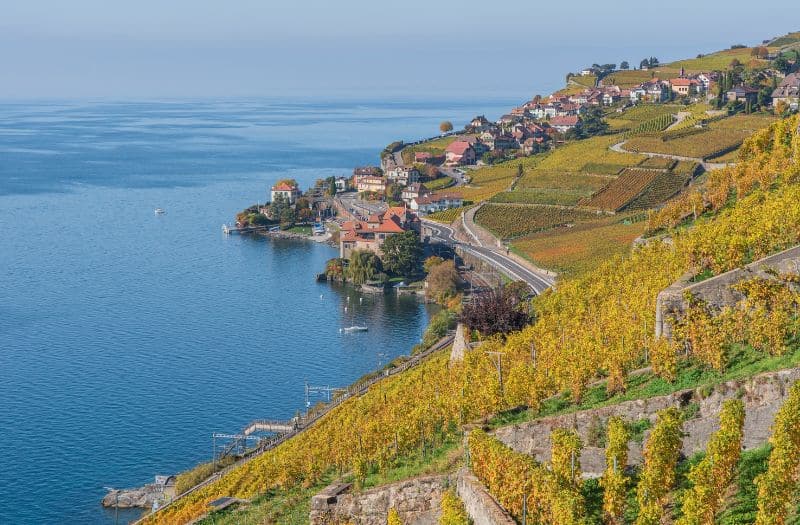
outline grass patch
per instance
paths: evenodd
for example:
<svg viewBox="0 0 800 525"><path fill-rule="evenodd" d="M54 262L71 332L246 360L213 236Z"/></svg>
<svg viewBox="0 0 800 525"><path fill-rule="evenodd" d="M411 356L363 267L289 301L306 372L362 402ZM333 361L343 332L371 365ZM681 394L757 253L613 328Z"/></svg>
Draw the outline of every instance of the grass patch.
<svg viewBox="0 0 800 525"><path fill-rule="evenodd" d="M448 176L442 176L432 180L424 183L425 187L432 191L443 189L452 186L454 183L454 179Z"/></svg>

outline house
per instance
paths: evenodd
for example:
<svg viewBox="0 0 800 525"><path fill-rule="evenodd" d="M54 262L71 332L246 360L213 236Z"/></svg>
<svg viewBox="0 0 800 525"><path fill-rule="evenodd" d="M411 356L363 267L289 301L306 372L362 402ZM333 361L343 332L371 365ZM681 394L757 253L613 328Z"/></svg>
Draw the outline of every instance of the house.
<svg viewBox="0 0 800 525"><path fill-rule="evenodd" d="M760 89L749 87L750 86L739 85L726 92L727 101L742 102L746 102L755 103Z"/></svg>
<svg viewBox="0 0 800 525"><path fill-rule="evenodd" d="M367 176L356 177L356 188L358 192L365 192L363 191L383 193L386 189L386 182L384 178L379 176L371 176L367 175Z"/></svg>
<svg viewBox="0 0 800 525"><path fill-rule="evenodd" d="M410 204L410 208L415 211L425 214L433 213L452 208L460 207L464 204L461 196L457 194L447 193L441 193L439 194L430 194L418 197L412 200Z"/></svg>
<svg viewBox="0 0 800 525"><path fill-rule="evenodd" d="M569 130L577 126L581 119L576 115L568 115L566 116L557 116L552 118L549 122L550 126L555 129L561 133L564 133Z"/></svg>
<svg viewBox="0 0 800 525"><path fill-rule="evenodd" d="M349 185L348 183L348 179L344 177L337 177L334 182L335 186L336 192L343 192L347 191Z"/></svg>
<svg viewBox="0 0 800 525"><path fill-rule="evenodd" d="M793 73L786 76L772 93L773 104L780 102L787 104L792 110L797 110L800 103L800 73Z"/></svg>
<svg viewBox="0 0 800 525"><path fill-rule="evenodd" d="M418 231L420 227L419 219L405 207L391 207L381 215L373 214L364 221L345 221L342 225L340 235L340 257L348 259L354 250L368 250L380 256L383 243L389 237L410 230Z"/></svg>
<svg viewBox="0 0 800 525"><path fill-rule="evenodd" d="M660 80L656 78L649 82L643 83L641 87L645 90L645 100L657 103L664 102L669 96L669 83L660 81Z"/></svg>
<svg viewBox="0 0 800 525"><path fill-rule="evenodd" d="M396 166L387 172L386 173L386 178L388 182L394 183L403 186L419 181L420 173L414 166Z"/></svg>
<svg viewBox="0 0 800 525"><path fill-rule="evenodd" d="M426 195L430 193L428 189L421 183L416 182L408 185L402 190L401 197L402 200L410 204L413 199Z"/></svg>
<svg viewBox="0 0 800 525"><path fill-rule="evenodd" d="M614 104L620 101L621 96L620 92L607 91L603 93L602 100L603 105L609 106Z"/></svg>
<svg viewBox="0 0 800 525"><path fill-rule="evenodd" d="M489 128L491 124L485 116L481 115L472 119L467 127L474 131L479 132Z"/></svg>
<svg viewBox="0 0 800 525"><path fill-rule="evenodd" d="M700 73L696 77L702 87L702 92L710 92L712 82L716 82L719 76L715 73Z"/></svg>
<svg viewBox="0 0 800 525"><path fill-rule="evenodd" d="M669 81L671 90L676 94L682 96L687 96L695 94L699 91L699 87L701 84L698 80L689 78L674 78Z"/></svg>
<svg viewBox="0 0 800 525"><path fill-rule="evenodd" d="M461 140L450 143L445 150L445 155L446 157L445 164L449 166L464 165L474 164L476 159L474 150L469 142Z"/></svg>
<svg viewBox="0 0 800 525"><path fill-rule="evenodd" d="M432 153L426 152L415 152L414 155L414 162L417 163L428 163L433 157Z"/></svg>
<svg viewBox="0 0 800 525"><path fill-rule="evenodd" d="M282 181L271 187L270 196L271 203L281 198L290 204L294 204L299 196L301 196L301 193L295 182L290 181Z"/></svg>
<svg viewBox="0 0 800 525"><path fill-rule="evenodd" d="M368 166L364 167L358 167L354 168L353 173L353 177L366 176L382 176L383 173L380 167L374 166Z"/></svg>

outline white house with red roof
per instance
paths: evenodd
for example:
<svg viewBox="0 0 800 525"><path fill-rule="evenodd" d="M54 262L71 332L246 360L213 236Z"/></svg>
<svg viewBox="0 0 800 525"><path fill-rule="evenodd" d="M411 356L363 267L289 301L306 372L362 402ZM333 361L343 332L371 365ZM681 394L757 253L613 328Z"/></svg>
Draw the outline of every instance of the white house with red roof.
<svg viewBox="0 0 800 525"><path fill-rule="evenodd" d="M448 145L445 151L445 165L452 166L474 164L476 159L474 150L469 142L461 140L457 140Z"/></svg>
<svg viewBox="0 0 800 525"><path fill-rule="evenodd" d="M284 199L290 204L294 204L299 196L301 196L301 192L296 183L288 181L281 181L271 187L270 196L270 200L273 202L280 198Z"/></svg>

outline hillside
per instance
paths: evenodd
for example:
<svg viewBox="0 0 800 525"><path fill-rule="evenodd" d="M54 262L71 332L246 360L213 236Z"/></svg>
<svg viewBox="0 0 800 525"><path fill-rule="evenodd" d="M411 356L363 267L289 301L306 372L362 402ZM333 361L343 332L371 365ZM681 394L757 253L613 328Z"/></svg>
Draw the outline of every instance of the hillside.
<svg viewBox="0 0 800 525"><path fill-rule="evenodd" d="M425 474L453 474L464 462L504 512L521 522L523 504L528 522L556 524L579 523L682 523L797 523L797 473L800 466L800 386L787 385L770 439L740 455L744 414L733 396L713 413L698 413L699 403L663 409L648 419L604 421L592 434L592 444L565 426L551 426L550 447L543 456L518 451L496 438L522 425L549 424L560 416L603 407L611 412L627 401L652 399L692 389L697 398L707 397L727 382L800 366L800 297L797 272L776 273L773 280L755 278L736 284L736 302L721 309L689 298L685 309L671 317L673 338L656 338L658 294L681 278L700 283L800 243L800 117L779 119L767 114L713 116L705 105L680 109L667 105L635 107L609 117L613 133L569 142L549 152L472 171L472 186L458 189L469 200L492 199L476 213L476 220L502 238L512 239L512 248L547 266L566 270L556 288L532 299L535 321L516 332L486 337L470 334L478 346L466 352L462 360L451 360L448 350L439 351L406 372L384 378L360 396L348 398L303 433L241 464L147 519L146 523L184 524L208 514L210 502L222 496L252 500L247 508L210 513L204 523L307 523L312 496L334 481L353 483L356 492ZM720 429L691 457L680 456L683 429L699 418ZM606 460L601 479L583 479L575 462L586 445L603 450ZM675 68L704 68L713 60L728 60L744 51L734 50L665 66L665 72ZM736 160L698 177L702 164L734 151ZM611 465L627 465L629 443L639 442L643 457L626 470ZM671 127L679 109L701 126ZM642 243L630 250L632 239L642 235ZM641 153L691 157L680 160ZM378 523L353 516L354 523Z"/></svg>

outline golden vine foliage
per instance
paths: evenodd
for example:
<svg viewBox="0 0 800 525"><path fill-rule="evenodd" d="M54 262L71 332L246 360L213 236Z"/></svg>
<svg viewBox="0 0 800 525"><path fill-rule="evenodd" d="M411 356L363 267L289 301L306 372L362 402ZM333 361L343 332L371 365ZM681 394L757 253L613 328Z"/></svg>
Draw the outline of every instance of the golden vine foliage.
<svg viewBox="0 0 800 525"><path fill-rule="evenodd" d="M619 417L611 417L607 424L607 442L605 452L606 468L600 481L600 485L603 489L603 510L605 523L615 525L623 522L623 516L627 494L628 479L624 472L628 461L628 443L631 437L630 429L623 419Z"/></svg>
<svg viewBox="0 0 800 525"><path fill-rule="evenodd" d="M637 500L639 504L639 513L635 525L658 525L661 521L668 496L675 483L676 475L676 467L681 449L682 435L682 420L681 415L677 408L672 407L659 411L657 421L645 445L644 452L644 462L637 490Z"/></svg>
<svg viewBox="0 0 800 525"><path fill-rule="evenodd" d="M449 489L443 493L441 503L441 515L438 522L439 525L469 525L469 519L463 503L453 489Z"/></svg>
<svg viewBox="0 0 800 525"><path fill-rule="evenodd" d="M739 201L712 218L702 218L687 233L676 233L670 242L655 241L634 250L629 256L609 260L583 276L558 282L558 287L533 300L538 322L503 340L491 340L467 354L463 363L451 366L442 352L406 373L381 381L362 396L349 399L300 435L235 469L148 519L148 524L183 524L204 513L208 502L220 496L250 497L268 490L312 485L326 473L354 471L361 478L371 469L388 469L397 456L420 453L433 439L458 433L458 425L521 403L536 408L543 399L566 390L579 402L590 382L606 377L609 392L623 390L628 371L648 364L665 377L673 377L678 357L673 346L653 340L656 294L689 269L723 271L798 242L800 233L800 186L786 183L798 180L800 141L796 132L798 117L793 117L747 141L742 162L718 179L713 200L692 192L682 199L684 214L721 204L726 193L740 195ZM550 481L532 484L529 500L551 512L554 493L548 489L553 478L547 469L534 465L537 478ZM761 347L770 352L777 339L767 330L750 328L751 336L768 334ZM485 350L502 351L501 370L504 382L501 389L495 358ZM764 306L782 312L787 302L782 298ZM758 312L758 301L749 303L752 312ZM520 506L521 494L513 496Z"/></svg>
<svg viewBox="0 0 800 525"><path fill-rule="evenodd" d="M740 458L745 414L743 402L739 400L728 400L723 405L720 416L720 429L710 439L704 459L692 468L688 476L692 485L683 502L683 515L676 525L713 525L716 516L723 504L726 491L735 478L737 465Z"/></svg>
<svg viewBox="0 0 800 525"><path fill-rule="evenodd" d="M578 488L581 482L580 460L580 456L582 445L580 438L574 430L563 429L559 428L552 431L551 436L551 470L556 477L558 484L563 487Z"/></svg>
<svg viewBox="0 0 800 525"><path fill-rule="evenodd" d="M395 508L391 508L388 513L387 520L387 525L404 525L400 517L398 512Z"/></svg>
<svg viewBox="0 0 800 525"><path fill-rule="evenodd" d="M745 295L745 299L741 304L743 330L748 341L753 347L773 355L782 355L787 351L786 340L787 335L795 335L798 331L797 309L800 304L800 295L780 281L755 278L737 284L734 288ZM794 276L783 276L783 279L790 281L796 280Z"/></svg>
<svg viewBox="0 0 800 525"><path fill-rule="evenodd" d="M758 509L755 525L783 525L786 521L793 495L798 487L798 478L800 474L800 382L796 382L790 389L788 397L777 414L772 429L770 441L772 448L769 459L767 472L758 476L755 481L758 488Z"/></svg>

